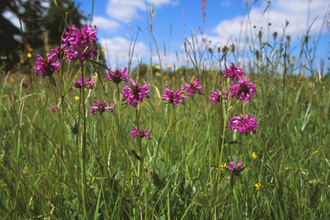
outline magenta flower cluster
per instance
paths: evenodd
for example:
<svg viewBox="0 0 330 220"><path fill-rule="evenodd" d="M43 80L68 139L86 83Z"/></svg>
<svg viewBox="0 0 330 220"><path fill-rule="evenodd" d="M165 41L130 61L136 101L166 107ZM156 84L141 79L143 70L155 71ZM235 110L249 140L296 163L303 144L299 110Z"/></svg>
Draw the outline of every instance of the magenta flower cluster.
<svg viewBox="0 0 330 220"><path fill-rule="evenodd" d="M123 93L123 97L122 101L126 101L127 100L128 105L134 106L136 110L137 109L138 101L143 102L144 95L146 98L150 98L148 95L150 89L147 89L148 85L147 81L144 86L140 87L139 85L135 83L133 79L129 79L132 84L132 85L130 88L127 83L126 85L123 89L122 95Z"/></svg>
<svg viewBox="0 0 330 220"><path fill-rule="evenodd" d="M124 70L118 70L118 69L113 72L114 71L109 70L107 80L111 81L117 84L118 84L123 81L127 81L128 72L127 74L126 69L125 67Z"/></svg>
<svg viewBox="0 0 330 220"><path fill-rule="evenodd" d="M40 75L37 73L41 72L40 76L41 78L45 78L46 76L50 76L54 73L55 69L56 71L60 71L60 62L58 58L59 54L59 50L55 49L51 49L51 52L46 59L42 58L39 54L36 54L37 58L36 65L37 63L37 67L33 66L34 69L36 69L35 72L38 77Z"/></svg>
<svg viewBox="0 0 330 220"><path fill-rule="evenodd" d="M91 80L91 77L88 77L85 81L84 79L84 86L90 85L90 89L94 89L92 88L96 87L91 84L94 82L92 78ZM82 88L82 77L80 77L78 81L76 79L75 82L75 87L78 88Z"/></svg>
<svg viewBox="0 0 330 220"><path fill-rule="evenodd" d="M251 114L249 112L248 117L239 115L235 116L231 115L232 119L233 120L229 120L229 130L233 130L236 129L240 132L245 133L243 134L247 135L251 132L254 134L256 134L256 128L259 127L255 117L253 118L251 118Z"/></svg>
<svg viewBox="0 0 330 220"><path fill-rule="evenodd" d="M190 84L187 84L183 85L183 90L189 91L188 92L189 97L191 97L195 94L196 90L199 94L203 94L201 92L201 89L203 89L203 86L201 85L199 85L200 79L196 79L195 81Z"/></svg>
<svg viewBox="0 0 330 220"><path fill-rule="evenodd" d="M248 81L248 77L247 75L243 81L243 78L240 78L238 83L236 86L232 81L232 87L229 88L230 91L228 92L230 93L232 98L234 98L238 99L244 102L245 101L249 102L250 99L257 90L255 86L254 86L252 82Z"/></svg>
<svg viewBox="0 0 330 220"><path fill-rule="evenodd" d="M92 58L93 58L94 54L93 53L95 49L94 45L98 39L96 36L96 31L97 33L98 28L93 29L91 25L89 26L86 25L81 29L76 28L74 24L72 27L67 26L70 31L68 33L65 29L64 32L66 36L67 37L62 37L62 41L64 42L63 47L64 52L67 54L67 62L74 58L77 58L79 62L83 62Z"/></svg>
<svg viewBox="0 0 330 220"><path fill-rule="evenodd" d="M54 106L50 108L48 108L46 109L52 113L55 113L56 111L56 107Z"/></svg>
<svg viewBox="0 0 330 220"><path fill-rule="evenodd" d="M185 98L188 96L180 96L185 93L183 92L185 91L180 91L179 89L175 92L172 91L168 89L168 86L166 86L165 89L165 94L162 96L162 100L167 100L168 102L164 104L174 104L177 108L179 103L181 104L185 104ZM181 103L180 101L181 99Z"/></svg>
<svg viewBox="0 0 330 220"><path fill-rule="evenodd" d="M241 100L242 102L246 101L249 103L251 98L257 90L251 81L249 81L247 76L243 80L243 68L238 67L233 64L228 68L224 72L224 78L227 77L234 81L231 82L232 86L224 92L218 91L220 92L215 92L211 90L210 103L221 102L222 100L226 101L228 99L228 95L230 95L232 99L235 98ZM251 131L255 135L258 122L256 121L255 117L251 119L251 115L250 112L248 117L239 116L233 117L233 119L229 121L229 129L232 130L236 129L240 132L244 132L247 136Z"/></svg>
<svg viewBox="0 0 330 220"><path fill-rule="evenodd" d="M44 59L38 53L37 55L36 68L34 65L36 75L39 76L39 72L41 72L40 76L42 79L47 76L52 76L55 70L60 71L60 58L64 52L67 56L66 62L69 62L72 58L77 58L79 62L83 62L92 58L94 55L95 46L94 45L98 39L96 36L97 28L94 31L91 26L86 25L81 29L76 28L73 24L71 28L68 25L69 32L63 30L67 37L62 37L63 45L62 43L61 48L58 47L54 49L51 48L51 52L48 57Z"/></svg>
<svg viewBox="0 0 330 220"><path fill-rule="evenodd" d="M235 81L235 83L238 79L242 78L242 76L244 72L243 68L242 67L238 67L234 65L234 63L231 64L233 65L229 67L223 72L224 74L223 78L229 77L230 79Z"/></svg>
<svg viewBox="0 0 330 220"><path fill-rule="evenodd" d="M228 91L226 91L222 93L221 91L217 92L215 92L211 90L211 94L212 93L210 97L209 96L210 101L210 105L211 104L215 102L221 102L221 100L227 100L228 96Z"/></svg>
<svg viewBox="0 0 330 220"><path fill-rule="evenodd" d="M237 163L236 167L234 167L234 163L232 162L229 163L229 166L226 167L227 169L233 172L239 171L243 168L242 167L241 168L242 164L240 160L239 159L238 165Z"/></svg>
<svg viewBox="0 0 330 220"><path fill-rule="evenodd" d="M140 130L139 133L135 126L133 123L132 135L132 139L133 139L137 136L140 136L138 137L142 138L146 136L148 137L148 140L152 140L151 139L150 135L152 131L151 129L150 132L147 132L148 129Z"/></svg>
<svg viewBox="0 0 330 220"><path fill-rule="evenodd" d="M100 113L101 116L102 114L105 110L110 110L110 112L114 114L113 107L114 109L114 103L112 106L108 107L106 104L106 99L103 103L102 101L101 103L94 99L95 104L96 102L96 107L92 107L94 106L90 105L91 110L90 114L92 114L97 111Z"/></svg>

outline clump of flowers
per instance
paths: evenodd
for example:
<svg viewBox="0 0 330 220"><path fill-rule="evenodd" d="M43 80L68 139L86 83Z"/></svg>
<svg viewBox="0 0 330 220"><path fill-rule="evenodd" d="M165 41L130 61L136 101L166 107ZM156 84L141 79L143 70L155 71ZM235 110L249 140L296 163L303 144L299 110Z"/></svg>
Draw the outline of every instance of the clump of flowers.
<svg viewBox="0 0 330 220"><path fill-rule="evenodd" d="M148 140L152 140L151 139L150 135L152 131L151 129L150 132L147 132L148 129L140 130L139 133L135 126L133 123L132 135L132 139L133 139L137 136L140 136L138 137L142 138L146 136L148 137Z"/></svg>
<svg viewBox="0 0 330 220"><path fill-rule="evenodd" d="M167 100L168 102L164 104L174 104L177 108L179 103L181 104L185 104L185 98L188 96L180 96L185 93L183 92L185 91L180 91L179 89L175 92L172 91L168 89L168 86L166 86L165 89L165 94L162 96L162 100ZM181 103L180 101L181 99Z"/></svg>
<svg viewBox="0 0 330 220"><path fill-rule="evenodd" d="M217 92L215 92L211 90L211 96L209 97L210 101L210 105L211 104L215 102L222 102L220 101L224 100L226 101L228 97L228 91L226 91L222 93L221 91Z"/></svg>
<svg viewBox="0 0 330 220"><path fill-rule="evenodd" d="M39 72L41 72L40 76L43 80L46 76L52 76L52 75L55 71L60 71L60 64L59 60L60 59L56 59L57 57L59 53L60 52L56 50L52 50L52 52L48 55L46 59L42 58L39 54L36 54L37 58L36 65L37 63L37 67L33 66L34 69L36 69L35 72L37 76L39 76ZM39 82L41 83L42 80ZM55 58L56 60L55 62Z"/></svg>
<svg viewBox="0 0 330 220"><path fill-rule="evenodd" d="M260 189L258 188L262 186L260 183L257 183L253 186L257 189L256 190Z"/></svg>
<svg viewBox="0 0 330 220"><path fill-rule="evenodd" d="M62 55L64 54L63 48L64 44L63 46L62 44L61 49L60 51L60 47L55 47L57 48L53 49L50 47L51 52L52 54L56 54L57 59L60 60Z"/></svg>
<svg viewBox="0 0 330 220"><path fill-rule="evenodd" d="M239 82L236 86L232 81L232 87L229 88L230 91L229 92L231 95L233 100L234 96L237 99L239 99L244 102L245 101L247 101L249 103L250 98L252 97L254 92L257 92L257 90L255 86L254 86L252 82L248 81L248 77L247 75L244 81L243 78L239 78Z"/></svg>
<svg viewBox="0 0 330 220"><path fill-rule="evenodd" d="M72 27L67 26L70 31L68 33L65 29L64 32L66 35L65 39L62 37L63 42L64 42L63 46L64 52L68 55L67 62L74 58L77 58L79 62L83 62L90 59L94 57L93 53L96 47L92 45L95 44L98 39L96 36L97 28L94 31L91 25L88 26L86 25L81 29L76 28L74 24Z"/></svg>
<svg viewBox="0 0 330 220"><path fill-rule="evenodd" d="M238 116L233 116L233 114L231 115L232 119L233 120L229 120L229 130L233 130L236 129L240 132L245 133L243 134L248 135L251 131L254 135L256 132L256 128L259 127L255 117L253 118L251 118L251 114L249 112L248 117L244 116L236 115Z"/></svg>
<svg viewBox="0 0 330 220"><path fill-rule="evenodd" d="M92 114L97 111L100 113L101 116L102 114L105 110L110 110L110 112L114 114L113 107L114 109L114 103L112 106L108 107L106 104L106 99L103 103L102 101L101 103L94 99L95 104L96 102L96 107L92 107L94 106L90 105L91 110L90 114Z"/></svg>
<svg viewBox="0 0 330 220"><path fill-rule="evenodd" d="M199 94L203 94L201 93L201 89L203 89L203 86L201 85L199 85L200 79L196 79L195 81L190 84L186 84L182 86L185 87L182 89L188 91L189 98L190 97L191 97L195 94L196 90Z"/></svg>
<svg viewBox="0 0 330 220"><path fill-rule="evenodd" d="M242 67L238 67L234 65L234 63L231 64L233 65L229 67L222 73L224 73L224 77L223 78L229 77L230 79L235 81L235 82L241 78L242 78L242 76L244 72L243 68Z"/></svg>
<svg viewBox="0 0 330 220"><path fill-rule="evenodd" d="M150 98L148 95L150 89L147 89L148 85L147 81L144 86L140 87L139 85L135 83L133 79L130 79L130 82L133 84L132 87L129 87L127 83L125 87L124 88L122 94L123 94L123 98L122 101L126 101L127 99L128 105L134 106L136 110L137 109L138 101L143 102L143 97Z"/></svg>
<svg viewBox="0 0 330 220"><path fill-rule="evenodd" d="M118 70L118 69L113 72L114 71L109 70L107 80L111 81L117 84L118 84L123 81L127 81L128 72L127 74L126 70L126 66L124 69L125 70Z"/></svg>
<svg viewBox="0 0 330 220"><path fill-rule="evenodd" d="M232 162L231 161L227 167L227 169L233 172L240 172L238 171L242 170L242 166L241 168L242 164L240 160L239 159L238 165L237 163L236 167L234 167L234 163Z"/></svg>
<svg viewBox="0 0 330 220"><path fill-rule="evenodd" d="M90 78L92 77L88 77L85 81L84 79L84 86L89 85L90 85L90 89L94 89L92 88L96 87L91 84L94 82L93 79ZM80 76L79 80L75 80L75 87L78 88L82 88L82 77Z"/></svg>
<svg viewBox="0 0 330 220"><path fill-rule="evenodd" d="M54 106L50 108L48 108L46 109L52 113L55 113L56 111L56 107Z"/></svg>

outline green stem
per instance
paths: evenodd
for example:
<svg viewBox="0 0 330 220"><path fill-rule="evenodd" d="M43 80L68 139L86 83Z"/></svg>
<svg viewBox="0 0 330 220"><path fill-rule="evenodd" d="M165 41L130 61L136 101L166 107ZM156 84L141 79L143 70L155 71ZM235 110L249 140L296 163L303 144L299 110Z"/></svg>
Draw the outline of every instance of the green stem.
<svg viewBox="0 0 330 220"><path fill-rule="evenodd" d="M117 82L117 91L118 89L117 93L118 95L117 96L117 100L118 114L119 127L120 129L121 121L120 106L120 94L119 85Z"/></svg>
<svg viewBox="0 0 330 220"><path fill-rule="evenodd" d="M173 109L171 115L171 121L169 123L169 136L168 134L169 138L168 143L165 154L165 163L164 168L162 173L162 177L161 177L163 180L163 176L166 168L168 158L169 150L171 146L170 141L171 143L171 134L173 119L174 106L173 104Z"/></svg>
<svg viewBox="0 0 330 220"><path fill-rule="evenodd" d="M79 176L79 160L80 162L79 157L79 142L80 124L80 109L82 97L82 93L80 88L80 93L78 107L78 122L77 120L78 126L77 125L78 131L76 135L76 174L77 178L76 182L77 198L78 210L78 214L80 211L80 195L79 178L80 174Z"/></svg>
<svg viewBox="0 0 330 220"><path fill-rule="evenodd" d="M141 156L139 165L138 170L138 185L141 186L142 184L141 178L142 178L143 167L143 163L144 157L142 148L141 143L140 131L139 120L139 112L137 108L136 110L136 121L137 125L136 123L138 134L138 148L140 152Z"/></svg>
<svg viewBox="0 0 330 220"><path fill-rule="evenodd" d="M243 139L243 133L240 134L239 147L237 155L237 163L233 165L236 167L239 161L239 157L241 152ZM245 113L243 112L244 108L243 109L244 102L242 102L241 105L241 115L244 117L243 115Z"/></svg>
<svg viewBox="0 0 330 220"><path fill-rule="evenodd" d="M222 159L223 155L224 147L225 133L226 129L227 115L226 111L223 111L223 119L224 117L223 124L222 138L221 149L220 158L218 166L220 169L217 170L219 170L217 174L217 178L215 179L219 180L220 176ZM225 109L224 104L223 102L222 104L222 108Z"/></svg>
<svg viewBox="0 0 330 220"><path fill-rule="evenodd" d="M83 184L83 202L84 214L84 218L87 219L88 218L87 211L87 197L88 199L87 193L87 189L86 170L86 120L85 113L86 109L85 104L85 98L84 91L85 87L84 82L84 67L83 63L81 63L82 77L82 85L81 90L82 96L82 100L83 124L83 133L82 152L82 166Z"/></svg>
<svg viewBox="0 0 330 220"><path fill-rule="evenodd" d="M190 143L189 152L191 152L193 144L194 130L192 123L194 114L193 113L193 108L194 110L193 105L193 97L192 95L192 100L190 104L190 111L191 115L190 120L190 130L191 128L190 135ZM191 167L191 164L192 160L190 156L189 161L189 167Z"/></svg>

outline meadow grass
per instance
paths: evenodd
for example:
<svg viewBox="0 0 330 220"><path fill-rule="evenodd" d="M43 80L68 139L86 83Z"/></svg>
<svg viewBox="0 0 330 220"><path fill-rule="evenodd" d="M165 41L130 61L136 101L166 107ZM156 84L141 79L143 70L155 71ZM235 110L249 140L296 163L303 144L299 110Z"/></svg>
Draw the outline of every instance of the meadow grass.
<svg viewBox="0 0 330 220"><path fill-rule="evenodd" d="M209 104L210 91L222 91L230 85L230 79L223 79L223 71L229 55L240 61L241 50L238 46L221 49L217 55L217 48L207 50L206 41L198 43L193 35L191 41L187 40L186 53L194 67L182 73L178 71L143 77L139 67L129 75L141 86L148 80L152 96L139 104L137 109L121 101L124 83L116 85L106 80L105 70L97 61L80 64L72 61L55 76L56 88L48 76L40 85L35 76L26 89L27 76L20 74L1 74L0 119L1 126L0 169L0 215L2 219L327 219L330 212L329 197L329 128L330 82L324 66L318 71L313 63L313 54L307 40L302 46L303 55L295 60L289 51L290 41L283 35L279 41L271 46L260 42L259 51L254 49L255 56L245 63L245 73L258 89L248 104L237 99L230 99L226 102ZM182 84L191 82L199 78L203 87L201 95L197 93L191 98L187 97L185 105L174 107L161 99L167 85L173 91L182 88ZM227 128L231 113L235 115L251 113L259 123L256 134L243 135ZM106 99L108 107L115 102L114 114L107 112L90 114L89 104L95 105L93 98L101 102ZM71 89L81 73L94 79L95 89ZM152 129L151 140L131 137L133 123L139 129ZM220 60L208 58L217 65L217 72L203 67L202 54L211 53ZM242 163L242 171L236 174L220 166L239 159ZM304 76L305 69L309 69L311 76ZM52 106L56 106L56 112L47 111ZM148 68L147 73L153 74L152 68ZM301 74L293 74L300 70Z"/></svg>

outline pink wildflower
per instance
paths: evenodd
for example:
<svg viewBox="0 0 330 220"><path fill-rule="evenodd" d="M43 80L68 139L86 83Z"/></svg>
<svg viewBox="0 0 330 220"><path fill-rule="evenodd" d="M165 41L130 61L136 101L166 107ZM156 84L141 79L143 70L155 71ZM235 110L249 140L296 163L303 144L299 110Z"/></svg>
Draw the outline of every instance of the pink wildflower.
<svg viewBox="0 0 330 220"><path fill-rule="evenodd" d="M113 106L107 107L106 103L106 99L103 103L101 101L101 103L94 99L94 103L95 102L97 106L95 107L94 108L91 104L90 107L92 109L90 113L91 114L92 114L97 111L99 111L99 112L101 116L103 112L108 109L110 110L110 112L114 114L114 113L113 109L115 104L111 105Z"/></svg>
<svg viewBox="0 0 330 220"><path fill-rule="evenodd" d="M234 163L232 162L229 163L229 166L227 166L227 169L233 172L236 172L241 170L242 169L241 165L242 167L242 164L240 160L239 159L238 165L237 163L236 167L234 167Z"/></svg>
<svg viewBox="0 0 330 220"><path fill-rule="evenodd" d="M138 135L138 131L133 123L132 135L132 139L134 139L136 136L140 136L138 137L142 138L146 136L148 136L148 140L151 140L150 133L152 132L150 129L150 132L147 132L148 129L142 130L140 130L139 135Z"/></svg>
<svg viewBox="0 0 330 220"><path fill-rule="evenodd" d="M200 79L196 79L196 80L189 85L190 84L185 84L183 90L189 91L188 92L189 97L192 97L197 90L199 94L203 94L201 92L202 87L203 89L202 85L199 85L199 83Z"/></svg>
<svg viewBox="0 0 330 220"><path fill-rule="evenodd" d="M126 66L125 69L121 71L122 70L118 70L118 69L113 72L112 73L111 69L109 70L107 79L110 81L114 82L114 83L118 84L123 81L127 81L128 72L127 74L126 70Z"/></svg>
<svg viewBox="0 0 330 220"><path fill-rule="evenodd" d="M237 99L239 99L244 102L245 100L249 103L250 98L252 97L254 92L257 92L257 90L255 86L254 86L252 82L248 81L248 77L247 75L244 81L241 77L239 80L238 85L234 85L233 81L232 83L232 87L229 88L232 99L235 97Z"/></svg>
<svg viewBox="0 0 330 220"><path fill-rule="evenodd" d="M54 52L52 49L52 53L50 53L46 59L44 59L38 54L36 54L37 58L36 65L37 63L37 67L33 66L34 69L36 69L35 72L38 77L40 75L37 73L41 72L40 76L42 79L46 77L47 76L52 76L55 70L60 71L60 63L58 58L55 63L55 61L54 61L58 54L57 53L54 49ZM40 82L41 84L41 81Z"/></svg>
<svg viewBox="0 0 330 220"><path fill-rule="evenodd" d="M54 106L51 108L47 108L47 111L48 109L51 113L55 113L56 111L56 107Z"/></svg>
<svg viewBox="0 0 330 220"><path fill-rule="evenodd" d="M64 32L66 35L65 39L62 37L64 44L63 48L65 53L68 55L67 62L71 60L73 58L77 58L79 62L83 62L90 59L94 57L93 53L96 47L91 45L95 44L98 39L96 36L96 33L98 29L92 30L92 26L90 25L88 26L86 25L81 29L76 28L74 24L72 27L67 26L70 31L68 33L65 29Z"/></svg>
<svg viewBox="0 0 330 220"><path fill-rule="evenodd" d="M91 84L94 82L91 78L92 77L88 77L85 81L84 79L84 85L87 86L85 85L90 85L90 89L94 89L92 88L96 87ZM82 86L82 77L80 77L78 81L76 79L75 82L75 87L77 88L81 88Z"/></svg>
<svg viewBox="0 0 330 220"><path fill-rule="evenodd" d="M232 66L226 69L223 73L224 73L224 77L222 78L228 77L232 80L236 81L235 82L236 84L237 79L243 78L242 77L242 76L244 72L243 68L242 67L238 67L233 64L235 63L232 63Z"/></svg>
<svg viewBox="0 0 330 220"><path fill-rule="evenodd" d="M248 117L244 116L245 117L238 115L236 117L232 115L231 114L232 120L229 120L229 130L233 130L236 129L240 132L242 132L246 135L247 135L251 132L254 134L256 134L256 128L259 127L255 117L253 118L251 118L251 114L249 112Z"/></svg>
<svg viewBox="0 0 330 220"><path fill-rule="evenodd" d="M130 80L133 85L132 87L129 87L127 83L125 87L124 88L122 93L123 95L123 100L121 101L126 101L127 99L128 105L134 106L136 110L137 109L138 101L143 102L143 96L147 97L145 98L150 98L148 95L150 89L147 89L148 85L147 81L144 86L140 87L139 85L135 83L133 79L130 79Z"/></svg>
<svg viewBox="0 0 330 220"><path fill-rule="evenodd" d="M179 89L175 92L172 91L168 89L168 86L165 87L166 92L165 93L162 97L162 100L166 100L169 102L164 104L174 104L177 108L179 103L181 104L185 104L185 98L188 96L180 96L185 93L183 92L185 91L180 91ZM183 102L178 102L181 100Z"/></svg>
<svg viewBox="0 0 330 220"><path fill-rule="evenodd" d="M223 94L220 90L218 93L211 90L211 94L212 93L210 97L209 96L210 101L210 105L211 104L215 102L221 102L223 100L227 100L228 96L227 93L228 95L228 91L223 92Z"/></svg>

